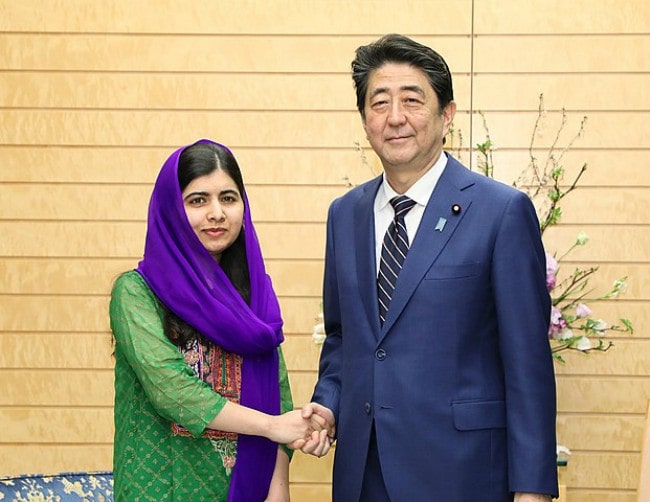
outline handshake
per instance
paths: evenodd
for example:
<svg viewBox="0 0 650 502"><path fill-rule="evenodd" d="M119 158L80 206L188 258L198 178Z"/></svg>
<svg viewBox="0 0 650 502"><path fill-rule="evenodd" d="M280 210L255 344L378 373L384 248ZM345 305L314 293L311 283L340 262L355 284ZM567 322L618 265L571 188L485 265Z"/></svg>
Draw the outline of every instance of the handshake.
<svg viewBox="0 0 650 502"><path fill-rule="evenodd" d="M303 406L301 410L296 410L274 417L277 422L277 432L272 439L279 443L285 444L293 450L300 450L304 453L313 455L317 457L321 457L327 454L335 438L335 419L331 410L317 403L312 402Z"/></svg>

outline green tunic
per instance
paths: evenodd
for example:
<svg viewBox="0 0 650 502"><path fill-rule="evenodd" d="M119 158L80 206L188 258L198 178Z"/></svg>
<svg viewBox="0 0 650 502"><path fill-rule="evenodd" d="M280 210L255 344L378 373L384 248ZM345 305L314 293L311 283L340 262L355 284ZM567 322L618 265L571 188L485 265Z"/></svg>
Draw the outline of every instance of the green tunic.
<svg viewBox="0 0 650 502"><path fill-rule="evenodd" d="M130 271L118 278L114 286L110 306L111 327L115 340L115 397L114 480L115 498L116 502L157 501L226 501L231 469L236 449L236 435L225 435L221 438L202 437L207 425L221 410L228 399L212 390L209 384L198 378L180 350L168 340L163 331L164 309L137 271ZM283 413L293 408L287 373L281 349L279 347L280 367L281 408ZM172 424L185 430L185 435L174 434Z"/></svg>

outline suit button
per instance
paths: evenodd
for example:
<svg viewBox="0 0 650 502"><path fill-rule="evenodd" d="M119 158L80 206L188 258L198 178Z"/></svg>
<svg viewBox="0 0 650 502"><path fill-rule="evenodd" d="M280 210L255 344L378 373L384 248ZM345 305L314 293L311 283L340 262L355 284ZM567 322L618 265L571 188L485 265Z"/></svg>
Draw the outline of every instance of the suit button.
<svg viewBox="0 0 650 502"><path fill-rule="evenodd" d="M386 358L386 351L383 349L381 348L377 350L375 354L377 360L382 361Z"/></svg>
<svg viewBox="0 0 650 502"><path fill-rule="evenodd" d="M367 401L364 405L364 409L365 413L369 415L371 412L372 407L370 403L368 402Z"/></svg>

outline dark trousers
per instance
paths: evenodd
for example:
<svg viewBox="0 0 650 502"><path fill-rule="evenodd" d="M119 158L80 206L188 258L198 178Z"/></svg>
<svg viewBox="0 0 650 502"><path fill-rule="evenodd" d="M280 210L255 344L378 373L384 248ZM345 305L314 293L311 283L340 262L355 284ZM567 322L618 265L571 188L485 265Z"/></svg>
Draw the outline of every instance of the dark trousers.
<svg viewBox="0 0 650 502"><path fill-rule="evenodd" d="M376 436L375 428L373 423L365 468L360 500L360 502L391 502L386 489L381 469Z"/></svg>

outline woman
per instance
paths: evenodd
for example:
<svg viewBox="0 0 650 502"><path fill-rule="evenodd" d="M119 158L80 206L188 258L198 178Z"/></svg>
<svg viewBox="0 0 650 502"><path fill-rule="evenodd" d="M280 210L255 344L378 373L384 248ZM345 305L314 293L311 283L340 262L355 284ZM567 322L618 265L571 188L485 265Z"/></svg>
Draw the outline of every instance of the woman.
<svg viewBox="0 0 650 502"><path fill-rule="evenodd" d="M319 436L323 442L328 440L318 423L305 420L293 408L286 369L279 344L283 341L279 305L265 269L237 162L228 148L206 139L175 151L163 165L151 196L144 256L137 269L119 276L114 286L110 306L111 327L115 342L115 423L114 476L116 500L233 501L289 500L288 469L291 451L282 445Z"/></svg>

